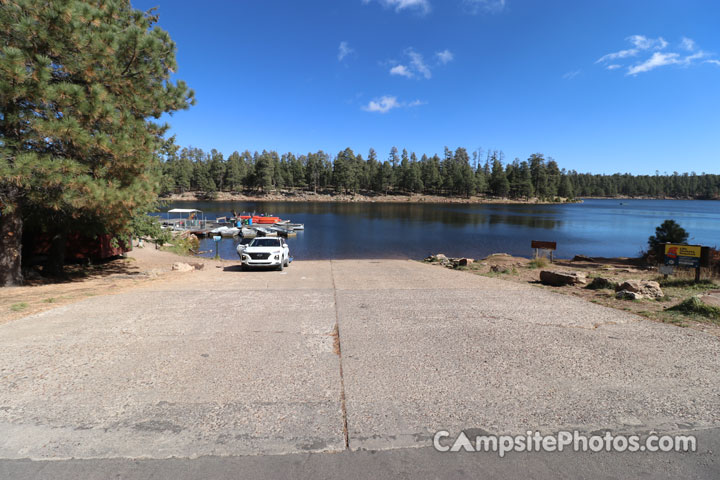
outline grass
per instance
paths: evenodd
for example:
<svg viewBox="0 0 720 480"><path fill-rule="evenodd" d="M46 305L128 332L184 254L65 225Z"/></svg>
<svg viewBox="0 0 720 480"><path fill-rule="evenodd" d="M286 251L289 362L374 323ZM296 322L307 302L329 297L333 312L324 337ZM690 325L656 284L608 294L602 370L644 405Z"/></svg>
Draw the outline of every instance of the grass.
<svg viewBox="0 0 720 480"><path fill-rule="evenodd" d="M720 323L720 308L703 303L698 296L694 296L687 299L677 305L667 309L669 311L676 312L691 316L698 316L703 317L712 321L715 323Z"/></svg>
<svg viewBox="0 0 720 480"><path fill-rule="evenodd" d="M514 267L510 269L506 268L496 271L492 271L492 270L486 273L480 274L487 277L494 278L499 277L503 275L517 275L518 273L517 269Z"/></svg>
<svg viewBox="0 0 720 480"><path fill-rule="evenodd" d="M697 290L702 291L718 287L718 285L715 281L708 279L703 279L696 283L692 278L668 278L660 277L656 279L662 288L677 288L691 290Z"/></svg>
<svg viewBox="0 0 720 480"><path fill-rule="evenodd" d="M544 268L548 266L548 262L546 258L540 257L541 258L536 258L532 260L528 263L528 267L532 269L543 268Z"/></svg>
<svg viewBox="0 0 720 480"><path fill-rule="evenodd" d="M44 300L42 301L45 303L53 303L57 301L57 299L52 297L51 297Z"/></svg>
<svg viewBox="0 0 720 480"><path fill-rule="evenodd" d="M18 303L11 305L10 309L15 312L19 312L25 310L28 306L28 304L24 302L20 302L22 303Z"/></svg>
<svg viewBox="0 0 720 480"><path fill-rule="evenodd" d="M679 327L686 327L689 325L684 322L689 318L684 315L676 312L666 312L660 317L650 316L648 314L648 318L659 318L665 323L669 323Z"/></svg>

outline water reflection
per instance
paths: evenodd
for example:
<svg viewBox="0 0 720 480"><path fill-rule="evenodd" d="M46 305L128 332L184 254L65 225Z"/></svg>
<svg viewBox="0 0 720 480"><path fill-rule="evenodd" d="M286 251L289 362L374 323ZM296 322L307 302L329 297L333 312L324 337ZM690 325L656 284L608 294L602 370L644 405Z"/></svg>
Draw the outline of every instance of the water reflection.
<svg viewBox="0 0 720 480"><path fill-rule="evenodd" d="M473 208L449 206L436 204L398 203L332 203L310 202L175 202L172 206L193 206L204 211L208 217L229 215L233 211L266 213L292 219L297 218L297 214L314 216L325 215L338 216L360 220L374 220L431 223L438 223L454 226L507 224L525 226L531 228L555 228L561 225L562 221L556 217L558 211L544 206L520 205L505 206L491 205L473 206ZM494 209L492 213L485 209Z"/></svg>
<svg viewBox="0 0 720 480"><path fill-rule="evenodd" d="M429 254L440 252L456 256L465 255L477 258L496 252L504 252L516 255L531 255L530 240L549 240L558 242L558 255L564 257L580 254L599 256L635 256L644 246L657 225L667 218L677 219L691 234L691 242L716 245L720 236L720 201L622 200L589 200L582 204L558 205L464 205L456 204L268 202L175 202L169 207L202 209L208 219L228 215L232 210L274 214L306 225L307 229L288 241L294 258L311 259L340 258L420 258ZM220 253L223 258L236 259L235 246L237 242L227 238L220 243ZM201 249L215 253L211 240L204 240Z"/></svg>

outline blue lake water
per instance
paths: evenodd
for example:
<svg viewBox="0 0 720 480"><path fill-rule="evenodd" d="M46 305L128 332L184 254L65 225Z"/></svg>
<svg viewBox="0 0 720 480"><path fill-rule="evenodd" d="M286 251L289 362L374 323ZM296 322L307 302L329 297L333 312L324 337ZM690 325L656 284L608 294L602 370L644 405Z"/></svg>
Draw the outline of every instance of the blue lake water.
<svg viewBox="0 0 720 480"><path fill-rule="evenodd" d="M423 258L432 253L442 252L450 256L484 257L492 253L503 252L519 256L531 256L530 240L556 241L558 245L557 257L570 258L577 254L608 257L635 256L646 247L648 238L665 219L674 219L690 233L689 243L713 246L720 245L720 201L668 200L602 200L590 199L578 204L540 205L467 205L445 204L245 202L174 202L167 208L196 208L202 210L207 218L229 215L232 210L272 214L305 225L306 229L288 240L294 259L393 258ZM221 258L238 259L235 249L239 239L223 239L219 246ZM203 239L200 250L210 251L204 256L213 256L215 247L212 239Z"/></svg>

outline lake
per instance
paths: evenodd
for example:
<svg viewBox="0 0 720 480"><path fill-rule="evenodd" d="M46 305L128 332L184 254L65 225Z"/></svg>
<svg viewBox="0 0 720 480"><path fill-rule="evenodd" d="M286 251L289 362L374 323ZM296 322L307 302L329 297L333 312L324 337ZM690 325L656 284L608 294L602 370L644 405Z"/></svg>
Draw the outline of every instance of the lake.
<svg viewBox="0 0 720 480"><path fill-rule="evenodd" d="M394 258L420 259L435 253L444 253L448 256L482 258L492 253L503 252L518 256L531 256L530 240L556 241L558 245L557 257L570 258L577 254L608 257L635 256L646 247L648 238L665 219L674 219L690 233L689 243L713 246L720 244L720 201L670 200L626 200L590 199L577 204L537 205L485 205L378 203L250 202L173 202L168 208L196 208L202 210L207 218L229 215L232 210L273 214L296 223L304 223L306 229L288 239L293 259ZM238 239L223 239L220 243L220 256L225 259L238 259L235 249ZM201 250L211 251L203 255L213 257L215 247L212 238L201 240Z"/></svg>

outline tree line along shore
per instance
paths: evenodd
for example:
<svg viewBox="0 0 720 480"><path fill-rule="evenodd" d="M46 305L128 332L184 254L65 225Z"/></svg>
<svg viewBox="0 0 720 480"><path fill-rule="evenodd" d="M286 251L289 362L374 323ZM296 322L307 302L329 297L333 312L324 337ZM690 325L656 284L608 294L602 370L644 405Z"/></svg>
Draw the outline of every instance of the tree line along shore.
<svg viewBox="0 0 720 480"><path fill-rule="evenodd" d="M453 151L446 147L443 156L411 153L392 147L386 160L380 160L375 149L370 149L366 157L348 148L332 156L322 151L300 155L291 153L279 154L275 151L233 153L227 157L214 149L209 152L190 147L176 148L166 154L162 167L160 195L170 199L284 200L321 201L391 201L446 202L456 198L481 202L550 202L592 197L716 199L720 194L720 175L683 173L645 175L580 173L560 167L556 161L539 153L530 155L528 159L506 162L501 151L490 151L481 159L481 151L470 152L461 147Z"/></svg>

